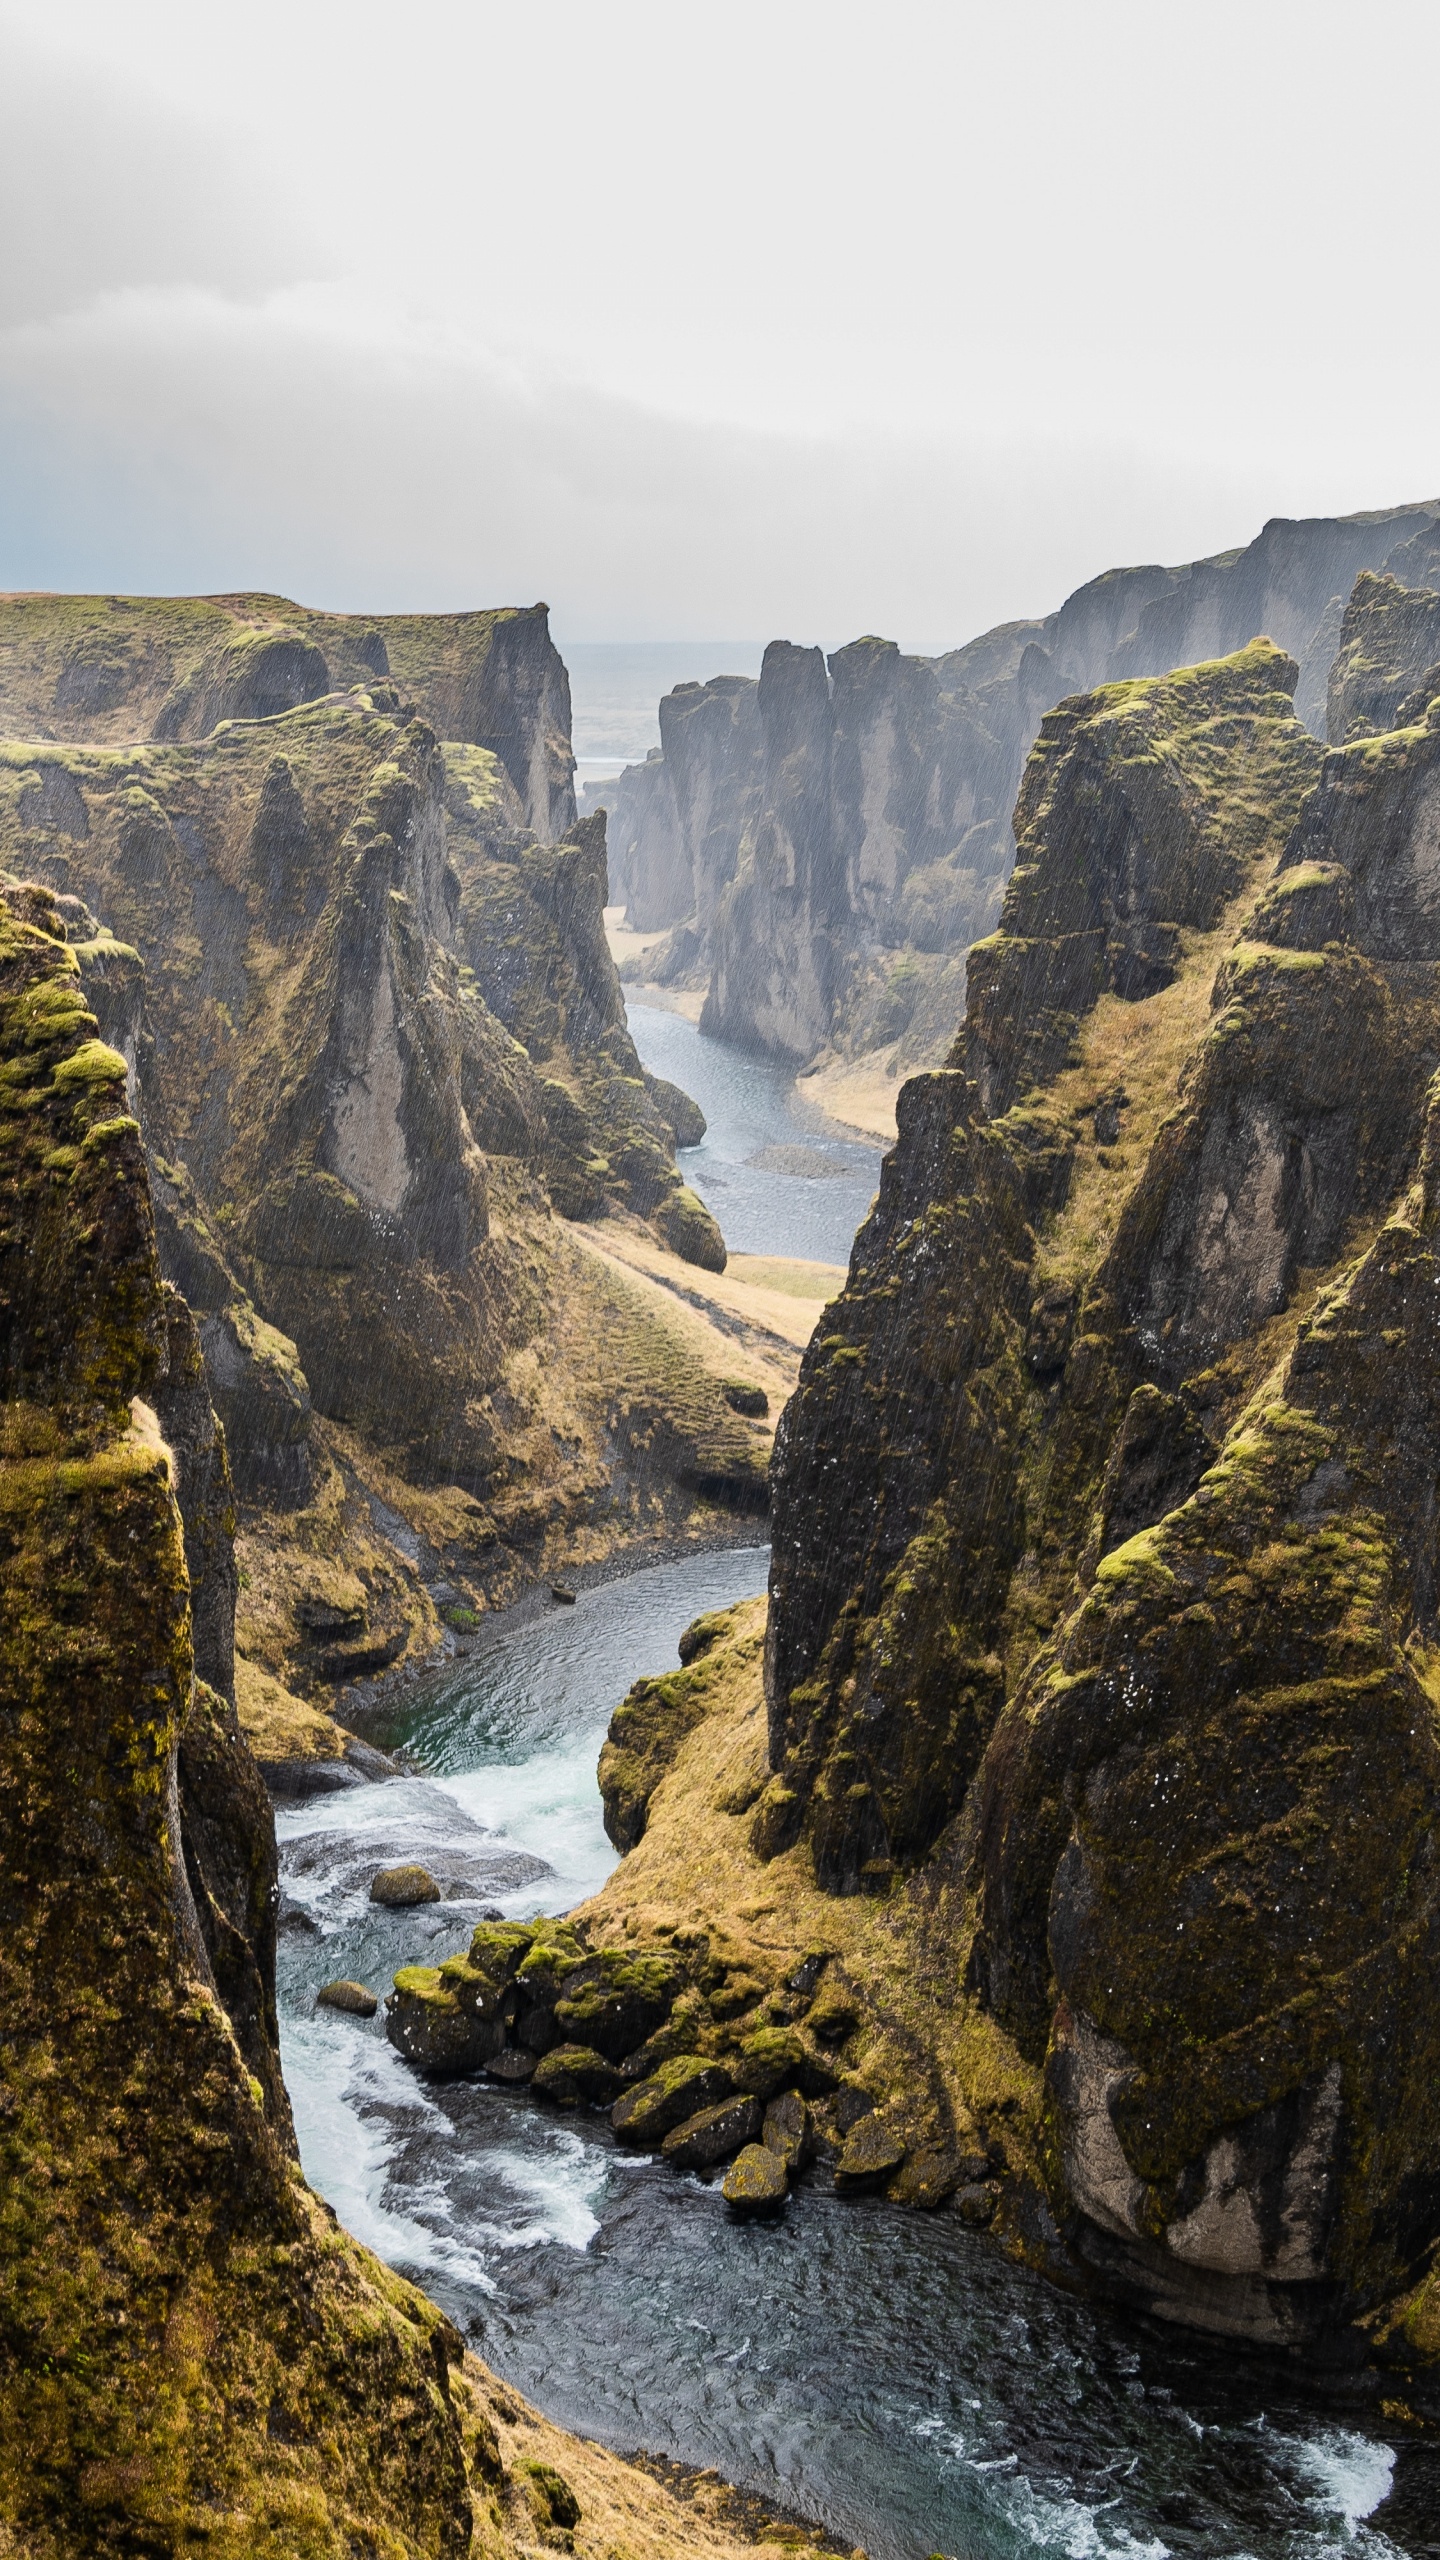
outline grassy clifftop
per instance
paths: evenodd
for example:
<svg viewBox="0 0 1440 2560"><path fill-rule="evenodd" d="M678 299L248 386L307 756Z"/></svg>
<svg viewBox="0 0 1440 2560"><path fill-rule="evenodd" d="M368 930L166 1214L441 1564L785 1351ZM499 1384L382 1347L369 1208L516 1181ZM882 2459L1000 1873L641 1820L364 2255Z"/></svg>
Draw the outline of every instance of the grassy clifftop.
<svg viewBox="0 0 1440 2560"><path fill-rule="evenodd" d="M442 615L349 616L326 613L266 594L184 598L20 594L0 597L0 732L20 737L109 744L203 738L222 720L268 718L331 692L384 682L445 737L482 746L499 758L531 826L547 841L574 822L568 677L549 637L546 606Z"/></svg>

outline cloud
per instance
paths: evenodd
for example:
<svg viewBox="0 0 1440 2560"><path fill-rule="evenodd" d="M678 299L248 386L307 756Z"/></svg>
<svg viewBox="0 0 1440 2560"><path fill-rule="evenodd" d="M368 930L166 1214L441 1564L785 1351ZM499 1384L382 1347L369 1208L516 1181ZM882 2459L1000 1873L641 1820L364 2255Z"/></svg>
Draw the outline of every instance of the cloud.
<svg viewBox="0 0 1440 2560"><path fill-rule="evenodd" d="M1181 548L1212 547L1257 514L1262 472L1189 474L1182 493L1154 456L1072 436L994 439L855 430L827 437L700 425L486 351L348 286L306 286L242 300L191 287L129 289L0 336L0 463L8 496L0 570L6 582L221 590L256 584L359 610L549 599L572 636L706 636L717 631L834 638L880 626L915 644L944 645L1011 611L1048 609L1069 586L1124 551L1144 502Z"/></svg>
<svg viewBox="0 0 1440 2560"><path fill-rule="evenodd" d="M570 637L843 637L873 627L925 648L1052 606L1077 582L1118 561L1188 558L1247 538L1268 515L1380 505L1430 489L1440 357L1417 320L1409 243L1425 238L1425 151L1405 148L1393 56L1420 97L1425 12L1380 1L1378 30L1336 84L1321 35L1348 27L1326 0L1299 49L1288 16L1219 1L1203 28L1128 0L1003 12L941 0L735 0L721 20L646 0L553 0L543 13L489 0L253 0L242 21L184 0L0 0L7 61L0 215L0 583L159 590L261 586L363 610L549 598Z"/></svg>
<svg viewBox="0 0 1440 2560"><path fill-rule="evenodd" d="M10 31L4 59L4 145L0 161L0 329L86 307L102 294L127 286L203 285L223 293L258 291L333 267L321 231L298 194L267 166L263 140L212 111L178 107L148 93L138 81L37 47Z"/></svg>

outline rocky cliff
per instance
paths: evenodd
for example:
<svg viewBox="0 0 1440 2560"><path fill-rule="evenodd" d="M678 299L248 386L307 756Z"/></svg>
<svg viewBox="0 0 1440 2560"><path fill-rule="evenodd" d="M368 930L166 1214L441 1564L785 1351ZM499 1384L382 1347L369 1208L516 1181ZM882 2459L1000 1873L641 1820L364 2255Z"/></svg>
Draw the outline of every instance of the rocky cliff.
<svg viewBox="0 0 1440 2560"><path fill-rule="evenodd" d="M999 933L971 953L969 1015L948 1065L907 1085L878 1203L780 1431L767 1666L770 1778L750 1818L755 1853L896 1910L938 2009L991 2023L1035 2080L1035 2159L1069 2250L1094 2279L1168 2316L1261 2340L1313 2339L1403 2293L1440 2231L1440 1918L1435 1326L1440 1305L1435 1142L1440 1011L1433 807L1440 699L1403 728L1324 754L1291 712L1296 664L1261 642L1224 662L1090 692L1046 715L1016 810L1019 851Z"/></svg>
<svg viewBox="0 0 1440 2560"><path fill-rule="evenodd" d="M229 2559L342 2560L360 2550L419 2560L553 2548L663 2560L681 2551L738 2560L722 2497L697 2514L633 2468L548 2426L478 2364L444 2314L350 2239L300 2176L276 2051L272 1978L276 1861L269 1804L226 1693L235 1584L224 1438L207 1400L192 1319L160 1275L140 1132L127 1107L125 1060L99 1038L63 913L44 888L24 884L0 900L0 1526L0 1785L5 1837L0 1896L0 2544L40 2560L205 2547Z"/></svg>
<svg viewBox="0 0 1440 2560"><path fill-rule="evenodd" d="M932 661L904 656L892 643L864 638L828 658L775 643L758 684L731 677L677 690L661 706L662 757L589 795L613 810L621 853L614 884L638 930L673 928L668 945L643 964L664 982L706 986L707 1029L799 1060L885 1048L909 1063L942 1056L964 1001L963 953L994 924L1013 853L1010 817L1024 762L1044 714L1066 696L1120 676L1151 674L1234 651L1266 631L1299 662L1297 707L1318 736L1354 580L1387 567L1410 589L1421 585L1434 540L1435 508L1422 506L1345 519L1273 520L1248 547L1174 570L1155 566L1105 573L1045 619L1006 625Z"/></svg>
<svg viewBox="0 0 1440 2560"><path fill-rule="evenodd" d="M519 799L526 823L545 842L562 835L575 818L568 677L549 635L546 606L444 615L347 616L314 611L283 598L259 594L197 598L144 598L33 594L0 596L0 735L112 745L205 738L221 721L269 718L334 692L381 683L413 707L441 737L484 747L498 759Z"/></svg>
<svg viewBox="0 0 1440 2560"><path fill-rule="evenodd" d="M108 747L31 742L0 746L0 864L52 889L105 1037L122 1053L149 1150L163 1266L193 1310L241 1497L288 1516L298 1587L275 1605L317 1678L380 1669L435 1620L414 1590L414 1555L373 1541L374 1504L425 1507L432 1580L460 1570L468 1609L553 1561L690 1519L697 1504L763 1505L767 1441L726 1402L733 1359L717 1334L712 1364L673 1329L566 1222L628 1219L690 1264L724 1268L719 1230L675 1170L675 1131L694 1108L640 1070L604 938L604 821L540 844L498 751L449 745L380 682L260 719L228 719L204 739Z"/></svg>

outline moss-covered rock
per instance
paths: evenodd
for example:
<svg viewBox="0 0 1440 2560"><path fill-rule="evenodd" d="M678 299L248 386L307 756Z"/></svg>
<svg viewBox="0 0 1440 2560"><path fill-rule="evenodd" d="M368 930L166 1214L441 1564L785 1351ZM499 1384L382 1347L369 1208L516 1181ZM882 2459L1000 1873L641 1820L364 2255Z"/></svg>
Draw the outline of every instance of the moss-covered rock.
<svg viewBox="0 0 1440 2560"><path fill-rule="evenodd" d="M1229 2334L1300 2344L1405 2292L1440 2227L1440 2015L1434 2000L1437 1595L1428 1522L1435 1333L1433 1069L1440 1024L1432 804L1440 731L1425 719L1321 756L1287 713L1288 670L1259 642L1233 662L1080 698L1047 718L1020 798L1020 854L998 943L973 955L970 1014L951 1069L907 1088L879 1202L781 1430L768 1681L772 1777L751 1833L762 1855L808 1850L822 1885L901 1894L922 1969L962 1966L965 1992L1046 2080L1040 2167L1065 2238L1092 2279L1157 2312ZM843 2134L842 2174L886 2179L917 2202L960 2177L959 2150L892 2095ZM993 2210L992 2182L966 2169L978 2212Z"/></svg>
<svg viewBox="0 0 1440 2560"><path fill-rule="evenodd" d="M722 2193L727 2204L739 2215L765 2214L777 2210L786 2200L789 2190L786 2166L778 2153L762 2144L753 2142L744 2148L732 2162L722 2184Z"/></svg>
<svg viewBox="0 0 1440 2560"><path fill-rule="evenodd" d="M477 2005L464 1999L465 1984L437 1967L413 1966L401 1969L386 2000L385 2033L399 2054L417 2069L436 2077L459 2075L474 2071L506 2044L504 2021L482 2015Z"/></svg>
<svg viewBox="0 0 1440 2560"><path fill-rule="evenodd" d="M681 2121L661 2142L661 2155L678 2169L706 2170L729 2158L760 2135L762 2120L759 2101L752 2097L744 2095L724 2100Z"/></svg>
<svg viewBox="0 0 1440 2560"><path fill-rule="evenodd" d="M298 2177L277 2079L250 2066L269 2037L263 1942L245 1938L274 1878L246 1847L246 1820L264 1796L222 1700L196 1687L177 1469L155 1419L174 1328L158 1269L139 1131L125 1110L124 1060L92 1073L94 1032L58 913L50 930L0 912L0 1773L13 1817L0 1938L0 2318L9 2347L0 2372L0 2522L23 2546L66 2555L139 2539L176 2546L222 2511L280 2552L341 2553L361 2520L409 2554L462 2553L472 2519L463 2444L443 2379L440 2315L334 2231ZM194 1512L203 1556L206 1503ZM195 1487L195 1435L184 1462Z"/></svg>
<svg viewBox="0 0 1440 2560"><path fill-rule="evenodd" d="M619 2140L639 2148L658 2148L666 2135L679 2124L734 2095L735 2082L731 2071L715 2060L692 2054L671 2059L651 2078L626 2091L612 2108L612 2123Z"/></svg>
<svg viewBox="0 0 1440 2560"><path fill-rule="evenodd" d="M623 2084L615 2065L592 2047L574 2043L564 2043L549 2050L536 2065L530 2083L536 2094L563 2105L583 2104L608 2109L619 2097Z"/></svg>
<svg viewBox="0 0 1440 2560"><path fill-rule="evenodd" d="M1429 700L1440 693L1440 596L1431 585L1406 586L1395 575L1364 572L1357 578L1346 606L1329 683L1326 736L1336 746L1391 730L1409 718L1423 718Z"/></svg>

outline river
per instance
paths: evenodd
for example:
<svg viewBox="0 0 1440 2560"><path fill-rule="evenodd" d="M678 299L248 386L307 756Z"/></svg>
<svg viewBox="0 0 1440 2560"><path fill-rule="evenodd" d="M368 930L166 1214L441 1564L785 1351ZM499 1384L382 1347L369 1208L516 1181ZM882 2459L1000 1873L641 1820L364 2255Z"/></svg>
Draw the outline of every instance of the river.
<svg viewBox="0 0 1440 2560"><path fill-rule="evenodd" d="M624 2450L643 2447L719 2470L863 2545L878 2560L918 2560L937 2550L974 2560L1240 2558L1381 2560L1440 2547L1440 2473L1432 2455L1391 2450L1368 2409L1329 2399L1288 2372L1090 2307L1009 2264L993 2241L948 2212L906 2215L875 2199L839 2200L812 2177L774 2226L732 2224L715 2188L617 2149L602 2118L558 2115L533 2098L479 2082L422 2083L387 2046L380 2025L313 2008L320 1982L347 1973L383 1990L394 1967L461 1947L480 1907L518 1916L570 1907L610 1871L593 1770L609 1712L634 1676L673 1664L678 1633L694 1614L764 1588L766 1549L687 1558L583 1591L574 1609L533 1602L496 1625L471 1656L410 1693L382 1734L424 1773L280 1810L284 1897L280 1976L284 2060L307 2172L352 2231L440 2299L495 2368L560 2421ZM400 1856L421 1856L447 1889L442 1905L388 1915L367 1902L369 1874Z"/></svg>
<svg viewBox="0 0 1440 2560"><path fill-rule="evenodd" d="M793 1072L777 1061L751 1056L730 1044L706 1037L680 1013L630 1003L628 1023L643 1065L681 1086L698 1103L708 1122L703 1144L680 1152L680 1168L716 1218L732 1252L790 1256L844 1265L877 1186L882 1147L831 1120L797 1094Z"/></svg>
<svg viewBox="0 0 1440 2560"><path fill-rule="evenodd" d="M374 1737L402 1750L420 1774L280 1810L284 1902L280 1971L283 2054L306 2170L351 2230L440 2299L491 2364L560 2422L612 2444L712 2466L888 2560L945 2552L960 2560L1322 2560L1440 2552L1440 2456L1384 2442L1369 2402L1309 2385L1293 2372L1098 2309L1017 2268L954 2213L905 2214L874 2198L839 2199L812 2174L775 2225L733 2224L715 2188L617 2149L601 2117L559 2115L531 2096L482 2082L422 2083L368 2023L313 2006L321 1982L346 1973L383 1990L396 1966L458 1949L483 1907L518 1916L567 1909L597 1889L612 1867L594 1771L609 1714L634 1677L669 1667L690 1618L766 1587L765 1547L690 1557L583 1590L574 1609L535 1598L485 1631L472 1654L411 1692ZM875 1187L880 1153L801 1106L785 1071L703 1038L681 1015L632 1007L631 1024L644 1062L692 1092L710 1121L705 1143L681 1159L736 1250L843 1262ZM367 1901L375 1867L419 1856L446 1889L441 1905L389 1915Z"/></svg>

